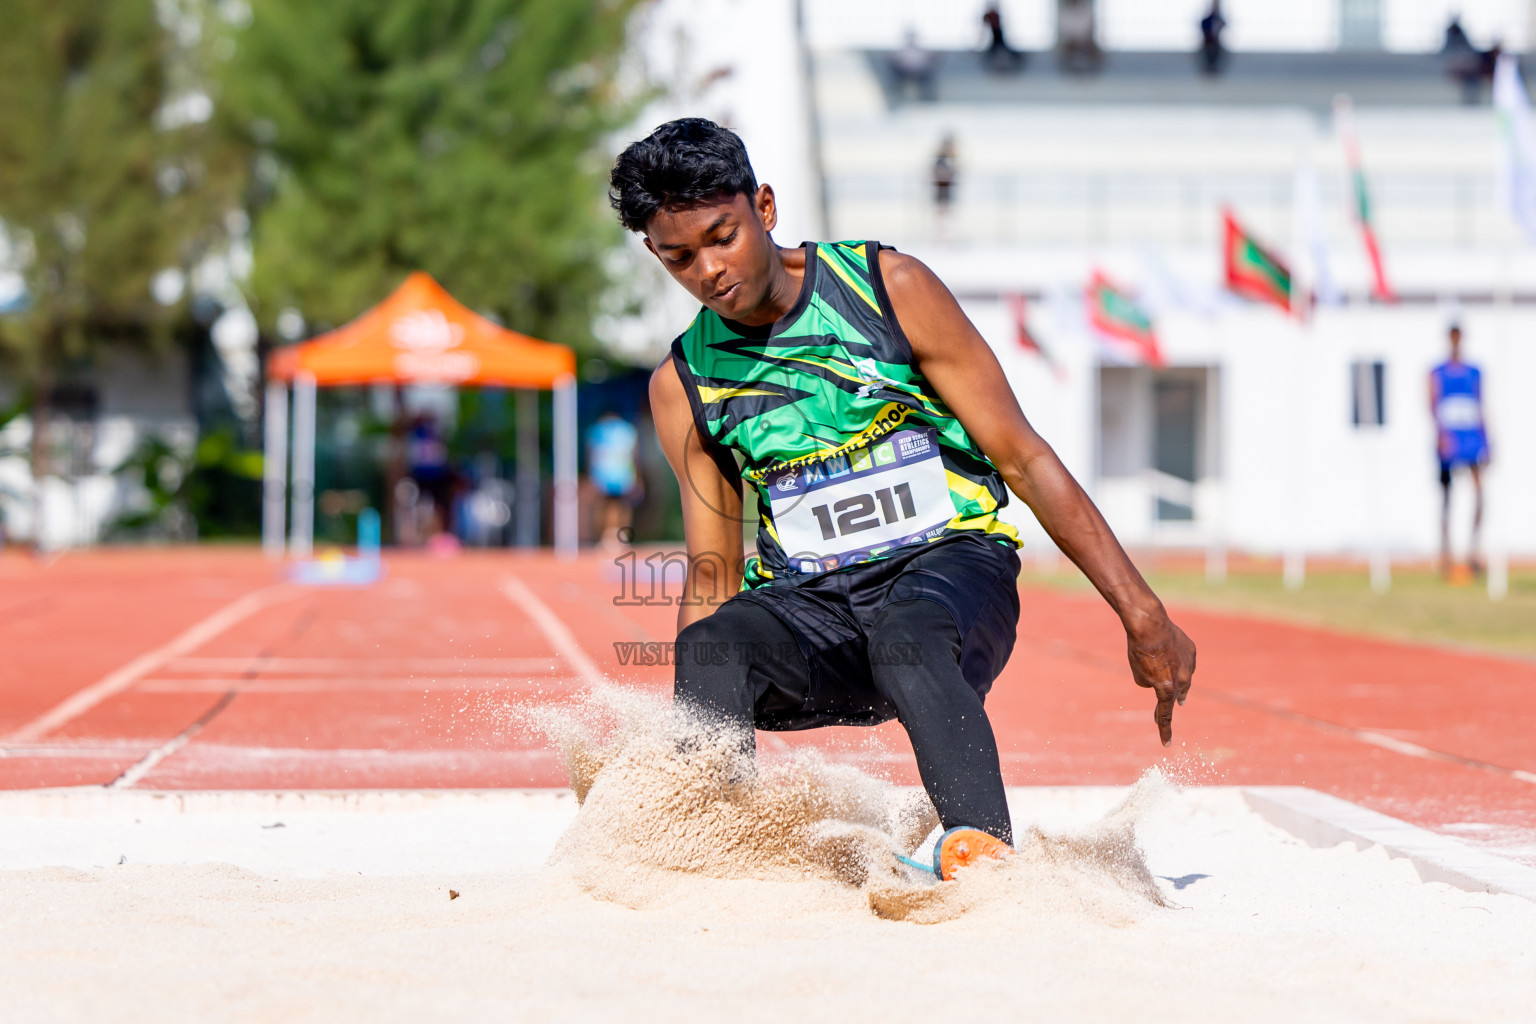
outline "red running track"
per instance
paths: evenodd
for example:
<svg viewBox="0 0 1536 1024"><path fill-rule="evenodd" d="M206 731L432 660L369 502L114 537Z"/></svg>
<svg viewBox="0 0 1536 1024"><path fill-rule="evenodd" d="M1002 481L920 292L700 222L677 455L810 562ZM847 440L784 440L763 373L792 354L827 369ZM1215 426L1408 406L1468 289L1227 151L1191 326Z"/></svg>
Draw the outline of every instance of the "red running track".
<svg viewBox="0 0 1536 1024"><path fill-rule="evenodd" d="M566 564L546 554L467 554L450 560L391 556L386 579L369 588L301 588L281 582L278 570L247 549L133 549L71 554L47 564L15 553L0 557L0 789L103 784L156 789L506 787L563 785L558 759L510 711L515 703L561 699L602 678L665 692L671 668L622 665L614 643L671 639L675 607L615 604L625 590L613 562L592 555ZM1095 597L1026 588L1017 649L987 702L1011 785L1122 784L1165 760L1188 782L1307 785L1536 863L1536 662L1386 642L1243 617L1176 608L1177 617L1201 647L1195 690L1175 718L1175 746L1166 752L1157 744L1150 694L1130 684L1118 623ZM915 783L909 748L899 726L763 735L767 752L805 744Z"/></svg>

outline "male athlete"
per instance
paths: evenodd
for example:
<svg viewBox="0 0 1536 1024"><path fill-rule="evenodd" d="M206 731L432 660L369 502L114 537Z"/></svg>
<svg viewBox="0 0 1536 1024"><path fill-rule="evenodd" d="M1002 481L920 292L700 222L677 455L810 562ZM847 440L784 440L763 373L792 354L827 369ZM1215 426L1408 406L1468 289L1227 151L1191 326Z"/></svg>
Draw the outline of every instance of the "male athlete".
<svg viewBox="0 0 1536 1024"><path fill-rule="evenodd" d="M1126 556L1094 505L1026 421L994 355L942 283L921 262L869 241L778 247L774 192L758 184L739 137L706 119L687 118L667 123L624 151L612 170L610 197L621 219L703 307L651 378L652 410L661 445L680 482L689 565L676 650L675 696L750 738L751 732L901 721L911 740L922 780L946 830L934 857L941 878L976 857L1006 855L1013 839L995 740L982 701L1012 651L1019 612L1017 533L997 516L1010 489L1027 503L1058 546L1082 569L1125 623L1133 679L1157 693L1155 718L1164 746L1170 743L1174 703L1185 701L1196 652ZM760 518L755 557L742 561L742 482L754 489Z"/></svg>
<svg viewBox="0 0 1536 1024"><path fill-rule="evenodd" d="M1481 370L1461 360L1462 331L1458 324L1449 329L1449 359L1431 370L1429 381L1430 408L1436 427L1442 496L1441 519L1441 572L1456 579L1451 560L1449 520L1452 481L1455 470L1464 466L1469 470L1475 493L1474 513L1467 568L1461 582L1481 571L1478 555L1479 538L1483 514L1483 492L1480 470L1489 460L1489 448L1484 419Z"/></svg>

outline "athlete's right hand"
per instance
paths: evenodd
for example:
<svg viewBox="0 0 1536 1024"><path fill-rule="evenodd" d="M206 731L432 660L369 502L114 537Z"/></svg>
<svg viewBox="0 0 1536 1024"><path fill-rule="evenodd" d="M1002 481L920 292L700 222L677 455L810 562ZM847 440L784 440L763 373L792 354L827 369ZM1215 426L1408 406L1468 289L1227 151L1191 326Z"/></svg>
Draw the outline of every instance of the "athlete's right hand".
<svg viewBox="0 0 1536 1024"><path fill-rule="evenodd" d="M1183 704L1191 687L1196 661L1196 648L1188 636L1163 613L1150 625L1128 632L1128 656L1134 680L1140 686L1153 689L1158 697L1154 715L1163 747L1171 746L1174 703Z"/></svg>

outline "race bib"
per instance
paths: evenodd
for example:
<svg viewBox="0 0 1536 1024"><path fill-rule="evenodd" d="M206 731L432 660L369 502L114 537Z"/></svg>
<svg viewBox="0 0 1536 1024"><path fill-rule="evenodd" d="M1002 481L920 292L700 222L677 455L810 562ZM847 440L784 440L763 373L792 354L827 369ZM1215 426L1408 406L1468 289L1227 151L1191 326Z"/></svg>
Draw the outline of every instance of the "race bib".
<svg viewBox="0 0 1536 1024"><path fill-rule="evenodd" d="M933 428L900 430L867 445L830 458L775 471L765 478L772 518L780 544L795 572L816 573L863 561L896 546L937 538L956 513Z"/></svg>
<svg viewBox="0 0 1536 1024"><path fill-rule="evenodd" d="M1482 426L1482 414L1480 402L1472 396L1463 394L1442 397L1439 401L1437 409L1437 418L1441 427L1447 430L1473 430Z"/></svg>

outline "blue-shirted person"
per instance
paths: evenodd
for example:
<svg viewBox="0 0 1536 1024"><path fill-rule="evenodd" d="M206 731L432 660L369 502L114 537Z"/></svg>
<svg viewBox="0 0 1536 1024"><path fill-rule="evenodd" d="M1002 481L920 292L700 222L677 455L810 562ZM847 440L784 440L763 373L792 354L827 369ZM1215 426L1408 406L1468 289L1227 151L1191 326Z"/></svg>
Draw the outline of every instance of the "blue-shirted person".
<svg viewBox="0 0 1536 1024"><path fill-rule="evenodd" d="M590 478L600 494L603 506L601 517L601 544L611 548L621 546L630 526L633 508L640 500L642 492L636 461L638 431L633 425L611 410L605 410L589 428L587 434L588 468Z"/></svg>
<svg viewBox="0 0 1536 1024"><path fill-rule="evenodd" d="M1481 470L1489 461L1489 446L1485 424L1481 370L1461 359L1462 330L1457 324L1449 329L1450 357L1430 372L1430 408L1435 422L1442 494L1441 537L1441 572L1456 577L1451 560L1449 518L1452 479L1456 470L1463 467L1469 470L1475 493L1474 515L1466 575L1476 575L1482 571L1478 556L1483 509Z"/></svg>

